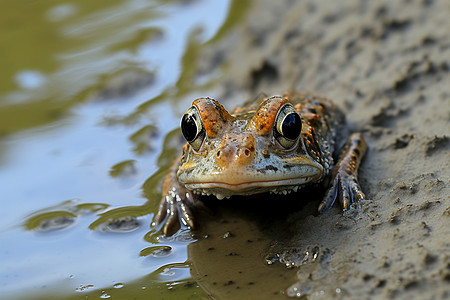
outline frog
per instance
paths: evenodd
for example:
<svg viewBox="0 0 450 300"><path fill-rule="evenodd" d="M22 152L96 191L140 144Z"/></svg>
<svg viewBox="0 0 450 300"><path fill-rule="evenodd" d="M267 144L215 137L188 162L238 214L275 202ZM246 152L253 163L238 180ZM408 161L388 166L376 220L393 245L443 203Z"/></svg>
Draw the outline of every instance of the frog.
<svg viewBox="0 0 450 300"><path fill-rule="evenodd" d="M195 99L181 119L181 132L186 141L180 157L175 160L163 183L163 191L158 211L154 218L153 227L162 224L164 234L171 235L179 230L181 224L193 230L198 226L195 217L196 203L201 202L203 197L214 197L220 200L236 196L252 196L267 193L286 195L302 199L301 194L306 187L321 188L326 192L318 206L318 212L323 213L332 207L338 199L344 212L354 204L367 199L358 182L358 171L361 161L367 152L368 146L360 132L349 133L344 114L333 101L325 97L308 92L287 92L278 96L269 96L261 94L228 112L218 101L208 97Z"/></svg>

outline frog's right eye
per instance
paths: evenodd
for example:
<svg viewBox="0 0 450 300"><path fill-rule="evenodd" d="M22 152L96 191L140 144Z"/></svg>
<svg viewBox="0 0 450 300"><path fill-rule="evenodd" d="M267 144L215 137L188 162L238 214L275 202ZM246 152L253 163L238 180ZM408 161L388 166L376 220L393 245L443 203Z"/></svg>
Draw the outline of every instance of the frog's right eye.
<svg viewBox="0 0 450 300"><path fill-rule="evenodd" d="M291 104L286 104L280 108L276 117L274 129L275 136L278 141L284 148L288 149L296 145L298 139L300 135L302 127L302 123L301 119L299 115Z"/></svg>
<svg viewBox="0 0 450 300"><path fill-rule="evenodd" d="M197 109L193 106L186 112L182 118L181 123L181 127L182 133L187 142L192 146L194 150L198 151L202 144L205 136L205 132L201 117Z"/></svg>

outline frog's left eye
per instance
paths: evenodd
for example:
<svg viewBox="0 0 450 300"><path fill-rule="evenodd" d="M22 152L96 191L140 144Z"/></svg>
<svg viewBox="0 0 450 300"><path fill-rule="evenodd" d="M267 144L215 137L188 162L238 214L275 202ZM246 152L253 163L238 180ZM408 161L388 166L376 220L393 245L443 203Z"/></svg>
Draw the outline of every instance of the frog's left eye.
<svg viewBox="0 0 450 300"><path fill-rule="evenodd" d="M295 145L297 141L301 131L302 125L301 119L299 115L291 104L286 104L280 108L276 118L274 129L275 136L279 143L286 149L290 148Z"/></svg>
<svg viewBox="0 0 450 300"><path fill-rule="evenodd" d="M198 111L194 105L186 112L182 118L181 123L181 127L182 133L187 142L192 146L194 150L198 151L202 144L205 136L205 132L202 120L200 115Z"/></svg>

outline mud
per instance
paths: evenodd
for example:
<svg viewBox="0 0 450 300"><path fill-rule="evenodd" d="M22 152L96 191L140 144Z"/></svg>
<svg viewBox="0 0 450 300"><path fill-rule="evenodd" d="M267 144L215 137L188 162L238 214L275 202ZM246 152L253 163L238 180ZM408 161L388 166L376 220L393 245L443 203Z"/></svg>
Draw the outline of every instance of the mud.
<svg viewBox="0 0 450 300"><path fill-rule="evenodd" d="M226 233L228 224L239 222L224 215L216 234L208 237L219 240L212 246L203 240L190 246L191 262L200 285L214 297L265 296L305 296L311 299L344 298L348 299L389 298L441 299L450 297L450 204L449 199L450 157L449 144L450 124L450 42L449 27L450 2L446 1L259 1L254 3L245 21L219 41L202 50L202 60L197 71L201 77L215 74L218 68L225 69L218 99L229 108L260 92L276 95L290 89L307 90L331 98L346 112L349 125L353 131L362 131L370 149L360 168L360 183L369 200L345 215L336 207L322 215L315 214L315 202L298 211L285 206L290 213L285 219L259 226L258 233L271 234L270 241L261 242L260 258L241 253L250 243L243 240L238 248L222 254L229 262L217 267L219 259L210 248L228 247L225 241L244 234L244 230L234 229L235 237L220 240L219 232ZM231 260L245 257L240 264L247 262L255 277L236 277L228 279L225 269L231 272ZM243 223L240 228L252 231L253 225ZM278 275L280 265L285 265L286 274ZM214 262L215 271L208 271L208 262ZM206 227L203 232L212 232L211 227ZM263 293L269 285L271 293ZM197 252L196 247L207 248Z"/></svg>

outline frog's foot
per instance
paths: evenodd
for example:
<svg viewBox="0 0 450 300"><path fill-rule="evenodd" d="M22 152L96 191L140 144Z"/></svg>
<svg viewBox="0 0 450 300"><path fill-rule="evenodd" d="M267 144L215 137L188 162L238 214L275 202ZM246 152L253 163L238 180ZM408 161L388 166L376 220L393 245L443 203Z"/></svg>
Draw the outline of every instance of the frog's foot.
<svg viewBox="0 0 450 300"><path fill-rule="evenodd" d="M354 133L349 138L345 146L344 146L339 160L331 172L331 179L332 183L318 209L320 213L330 209L338 197L344 211L350 208L351 204L365 199L365 195L362 191L357 179L357 173L359 165L367 150L367 145L360 133Z"/></svg>
<svg viewBox="0 0 450 300"><path fill-rule="evenodd" d="M164 184L163 192L165 196L162 197L157 215L156 215L152 226L156 226L164 222L163 232L168 236L172 235L180 229L180 223L190 228L194 228L195 223L191 207L190 207L194 200L192 192L188 190L177 181L173 172L171 172L167 177Z"/></svg>

